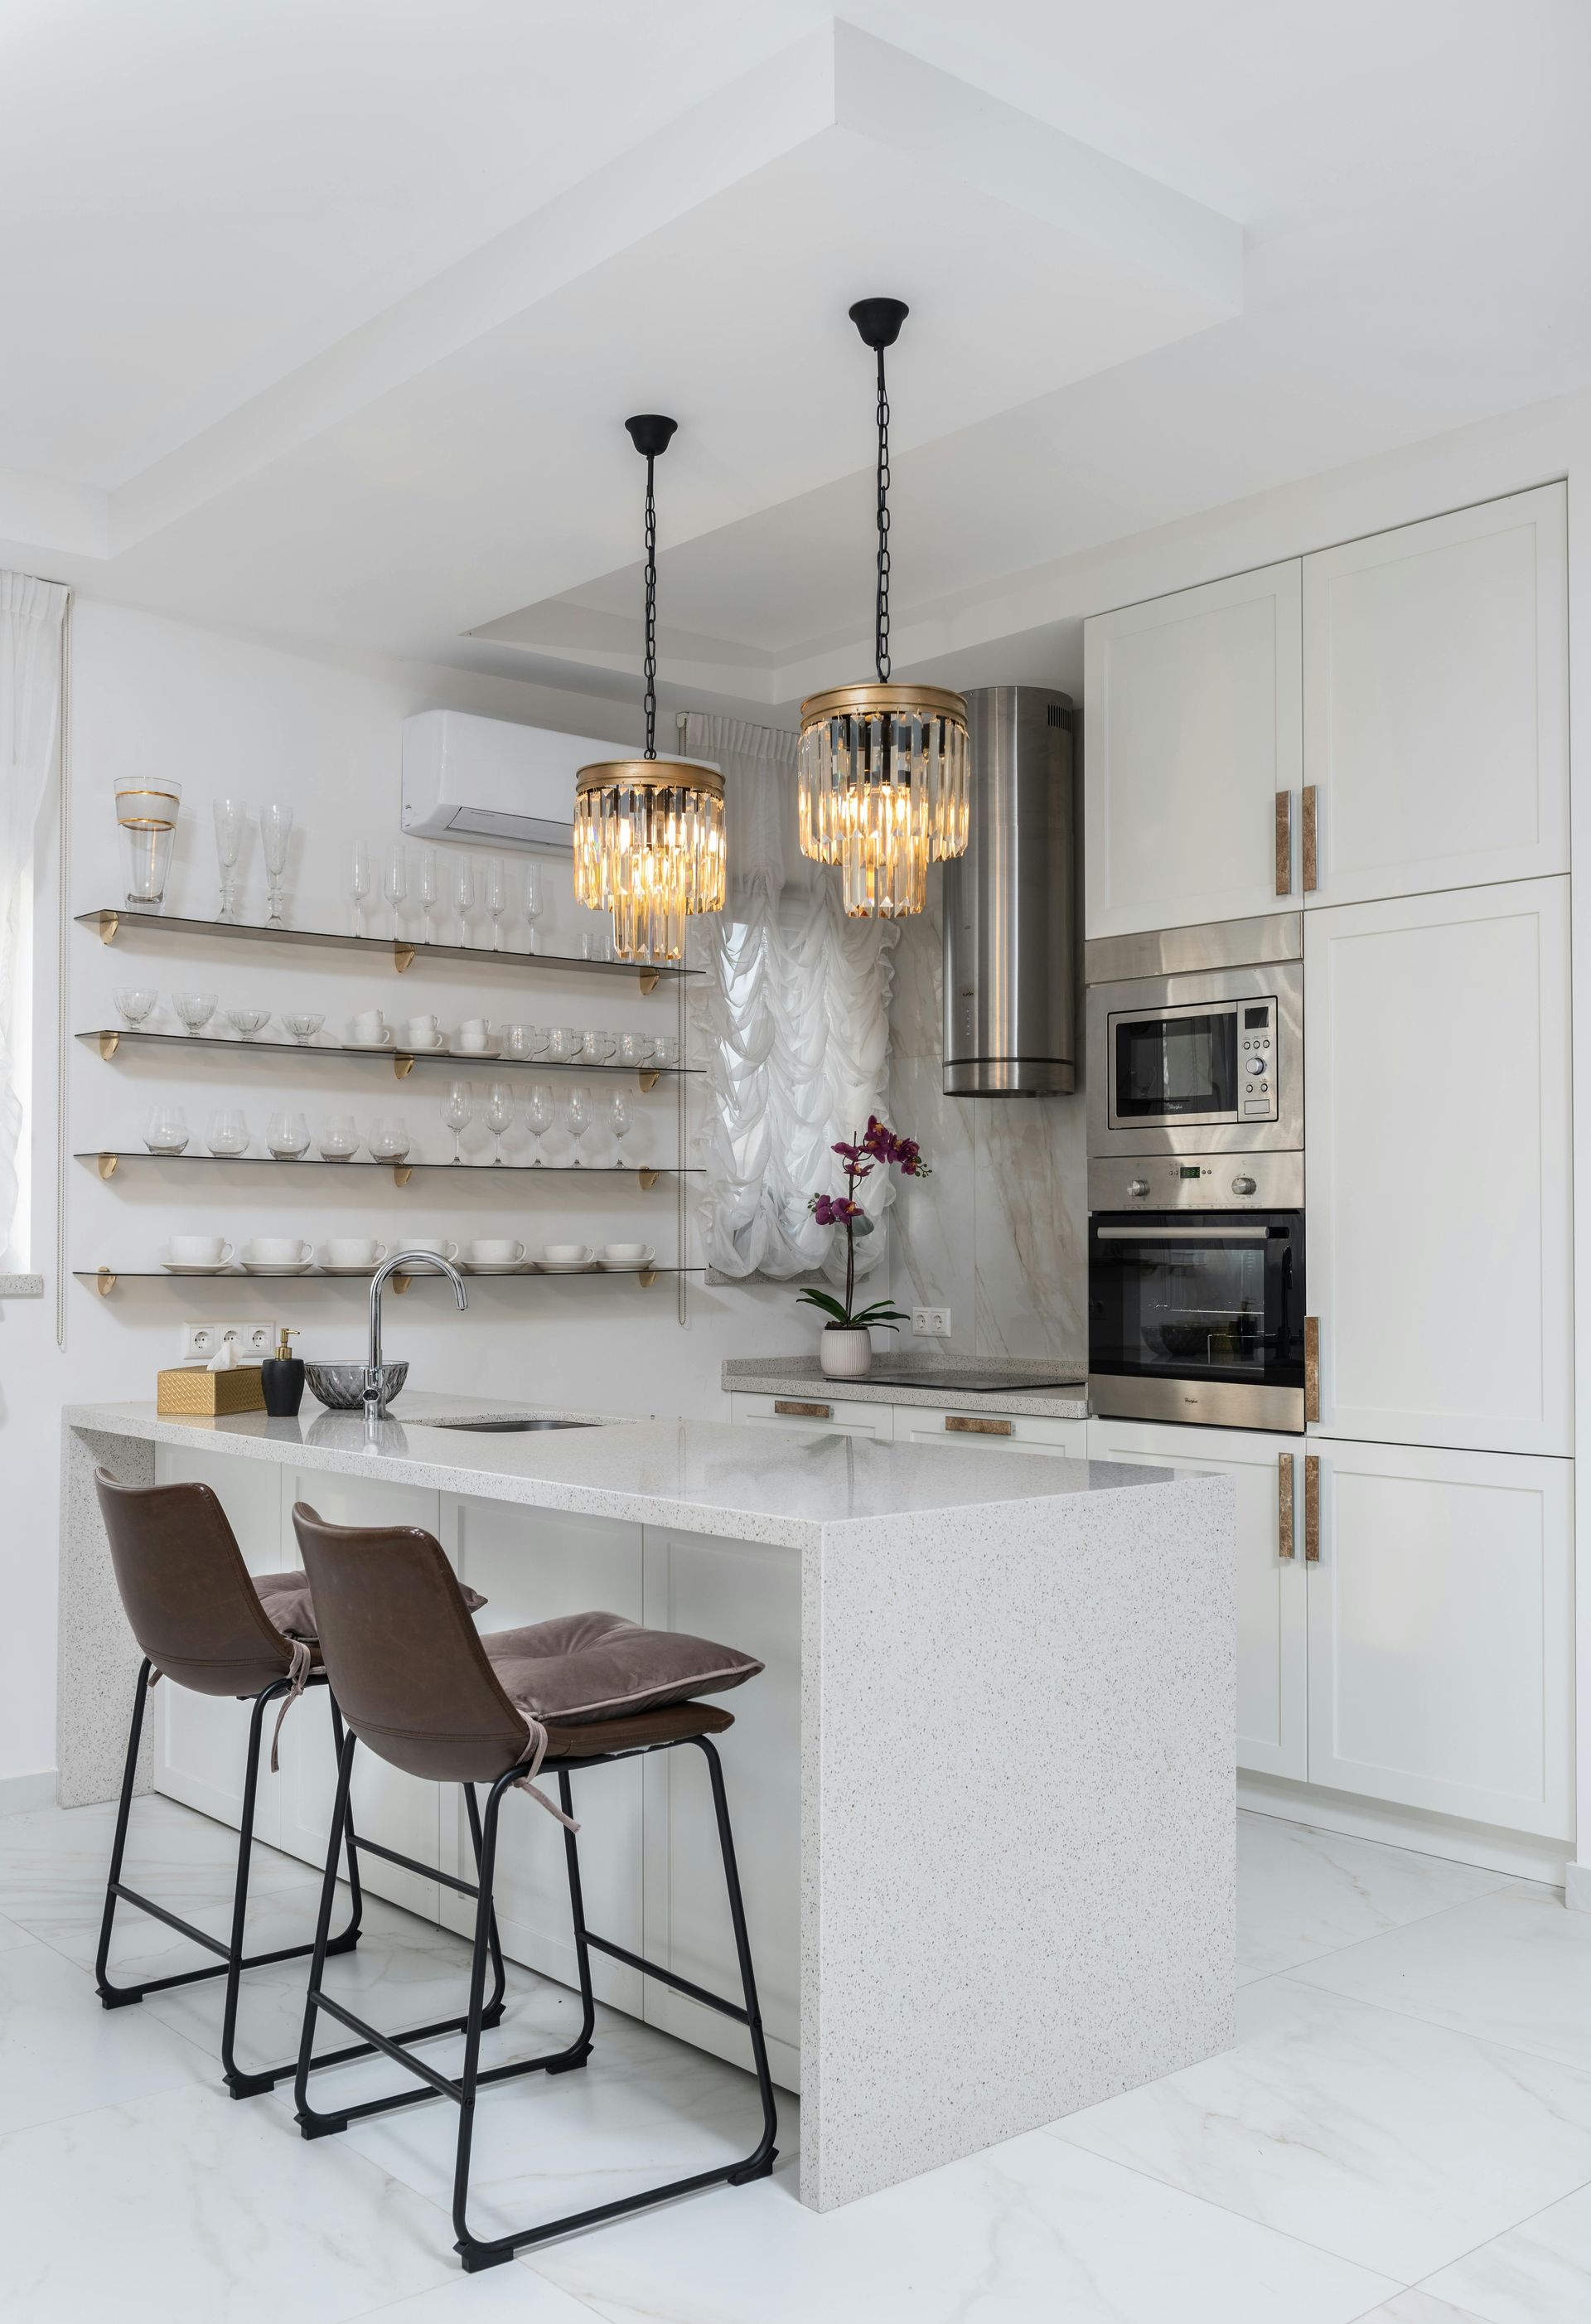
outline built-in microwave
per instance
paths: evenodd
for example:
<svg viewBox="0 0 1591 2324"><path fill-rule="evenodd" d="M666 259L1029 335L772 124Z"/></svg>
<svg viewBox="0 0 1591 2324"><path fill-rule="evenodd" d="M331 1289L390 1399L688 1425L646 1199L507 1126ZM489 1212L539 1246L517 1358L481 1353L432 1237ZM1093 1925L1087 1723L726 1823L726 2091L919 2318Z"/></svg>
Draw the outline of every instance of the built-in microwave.
<svg viewBox="0 0 1591 2324"><path fill-rule="evenodd" d="M1295 1149L1303 1146L1301 1067L1302 966L1295 958L1090 983L1087 1003L1087 1074L1090 1156ZM1169 930L1165 937L1203 933Z"/></svg>

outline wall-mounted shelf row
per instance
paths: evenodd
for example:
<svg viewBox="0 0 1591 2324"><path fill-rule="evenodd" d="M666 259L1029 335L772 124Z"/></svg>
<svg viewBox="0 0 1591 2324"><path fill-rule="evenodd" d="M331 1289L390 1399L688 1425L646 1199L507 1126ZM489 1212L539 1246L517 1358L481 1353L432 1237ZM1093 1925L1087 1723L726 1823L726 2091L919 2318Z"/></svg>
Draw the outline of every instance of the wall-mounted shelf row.
<svg viewBox="0 0 1591 2324"><path fill-rule="evenodd" d="M172 932L328 949L350 950L382 959L403 974L416 961L461 961L496 967L554 971L636 979L643 993L651 991L660 982L698 975L702 972L642 962L593 961L582 956L544 952L519 953L439 944L427 940L356 936L331 931L269 927L262 924L190 918L103 908L76 916L78 924L94 930L106 945L130 936Z"/></svg>
<svg viewBox="0 0 1591 2324"><path fill-rule="evenodd" d="M405 1185L416 1170L459 1178L508 1174L588 1179L612 1177L638 1185L641 1191L650 1191L661 1178L701 1175L699 1166L679 1167L625 1165L467 1163L445 1161L388 1161L367 1157L332 1162L317 1157L262 1155L226 1156L200 1153L165 1154L138 1149L91 1149L78 1152L73 1158L95 1166L101 1179L109 1182L122 1166L244 1167L334 1173L376 1170L391 1173L397 1185Z"/></svg>
<svg viewBox="0 0 1591 2324"><path fill-rule="evenodd" d="M185 1296L207 1284L328 1282L354 1286L367 1294L371 1275L334 1274L313 1266L291 1274L252 1275L245 1269L233 1266L202 1277L175 1276L164 1268L122 1268L102 1266L95 1269L74 1269L75 1278L95 1288L101 1296L109 1296L122 1282L158 1282L179 1285ZM703 1274L704 1268L662 1265L639 1268L547 1269L529 1262L513 1271L471 1277L471 1281L523 1285L531 1281L588 1284L599 1281L632 1283L649 1290L659 1279ZM389 1279L391 1288L401 1295L415 1282L446 1282L440 1275L412 1276L395 1272Z"/></svg>
<svg viewBox="0 0 1591 2324"><path fill-rule="evenodd" d="M105 1028L80 1031L75 1038L86 1044L97 1045L101 1057L109 1060L127 1047L155 1046L168 1048L224 1050L242 1056L252 1053L307 1058L389 1062L400 1080L407 1078L416 1065L447 1067L455 1078L470 1074L495 1076L503 1070L634 1079L644 1092L651 1090L659 1080L698 1077L702 1068L683 1066L642 1066L401 1048L244 1039L241 1037L159 1033Z"/></svg>

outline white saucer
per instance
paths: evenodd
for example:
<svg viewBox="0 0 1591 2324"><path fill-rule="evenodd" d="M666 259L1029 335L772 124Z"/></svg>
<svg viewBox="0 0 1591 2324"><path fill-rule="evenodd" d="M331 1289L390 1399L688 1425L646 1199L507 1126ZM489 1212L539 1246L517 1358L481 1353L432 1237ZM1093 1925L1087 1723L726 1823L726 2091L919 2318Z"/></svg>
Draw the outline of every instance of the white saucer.
<svg viewBox="0 0 1591 2324"><path fill-rule="evenodd" d="M651 1270L656 1265L656 1255L655 1250L644 1259L632 1260L611 1260L599 1258L595 1263L602 1272L639 1272Z"/></svg>
<svg viewBox="0 0 1591 2324"><path fill-rule="evenodd" d="M461 1044L450 1045L449 1054L464 1062L488 1062L500 1059L502 1054L501 1042L495 1040L483 1048L473 1049ZM532 1060L523 1059L515 1062L529 1063Z"/></svg>
<svg viewBox="0 0 1591 2324"><path fill-rule="evenodd" d="M231 1260L207 1264L175 1263L162 1258L160 1263L164 1270L179 1277L211 1277L229 1273L235 1263Z"/></svg>
<svg viewBox="0 0 1591 2324"><path fill-rule="evenodd" d="M360 1039L351 1035L345 1035L342 1047L354 1049L368 1051L391 1050L393 1046L392 1029L389 1028L384 1036L375 1040Z"/></svg>
<svg viewBox="0 0 1591 2324"><path fill-rule="evenodd" d="M597 1261L593 1259L579 1262L542 1260L537 1263L542 1271L552 1273L577 1273L597 1271Z"/></svg>
<svg viewBox="0 0 1591 2324"><path fill-rule="evenodd" d="M398 1037L396 1045L403 1053L413 1056L446 1054L450 1044L446 1037L440 1035L428 1043L412 1043L401 1036Z"/></svg>
<svg viewBox="0 0 1591 2324"><path fill-rule="evenodd" d="M252 1276L271 1277L298 1276L307 1272L314 1263L313 1259L296 1262L250 1262L245 1260L240 1262L246 1272Z"/></svg>
<svg viewBox="0 0 1591 2324"><path fill-rule="evenodd" d="M526 1259L506 1262L475 1262L461 1259L455 1263L466 1274L484 1276L500 1276L515 1274L524 1271L535 1271L535 1264Z"/></svg>
<svg viewBox="0 0 1591 2324"><path fill-rule="evenodd" d="M326 1275L338 1277L360 1277L369 1278L385 1260L380 1260L351 1265L336 1265L326 1260L317 1261L319 1271Z"/></svg>

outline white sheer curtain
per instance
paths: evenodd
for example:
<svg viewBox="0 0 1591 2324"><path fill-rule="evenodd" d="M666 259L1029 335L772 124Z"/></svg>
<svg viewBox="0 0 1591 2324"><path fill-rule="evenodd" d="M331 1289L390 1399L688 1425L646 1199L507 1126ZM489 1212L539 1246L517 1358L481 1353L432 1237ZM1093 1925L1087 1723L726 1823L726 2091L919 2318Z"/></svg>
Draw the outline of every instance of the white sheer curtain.
<svg viewBox="0 0 1591 2324"><path fill-rule="evenodd" d="M14 1242L18 1189L16 1157L23 1126L23 1093L16 1086L19 997L23 990L21 945L38 824L55 779L61 711L62 626L70 592L64 586L0 570L0 1260Z"/></svg>
<svg viewBox="0 0 1591 2324"><path fill-rule="evenodd" d="M693 1051L704 1070L708 1102L702 1145L706 1189L701 1213L706 1265L725 1276L790 1277L817 1271L843 1276L843 1256L833 1230L816 1226L806 1207L813 1194L839 1190L843 1179L832 1142L860 1135L870 1112L883 1111L895 927L843 916L837 875L801 856L796 830L796 736L741 721L694 714L685 720L684 752L719 763L725 776L730 894L722 916L693 923L693 964L708 972L692 997ZM867 1181L863 1196L880 1230L858 1242L858 1276L884 1264L883 1212L894 1194L885 1172Z"/></svg>

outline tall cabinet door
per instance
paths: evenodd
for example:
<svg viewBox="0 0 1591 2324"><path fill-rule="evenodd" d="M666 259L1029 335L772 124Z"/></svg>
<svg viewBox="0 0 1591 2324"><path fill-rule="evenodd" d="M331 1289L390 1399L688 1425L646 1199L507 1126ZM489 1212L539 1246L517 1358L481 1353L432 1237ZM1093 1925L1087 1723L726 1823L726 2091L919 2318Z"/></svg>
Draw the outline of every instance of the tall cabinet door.
<svg viewBox="0 0 1591 2324"><path fill-rule="evenodd" d="M1572 1462L1317 1439L1306 1450L1319 1464L1318 1516L1309 1517L1310 1733L1309 1779L1318 1784L1536 1834L1572 1836L1573 1546Z"/></svg>
<svg viewBox="0 0 1591 2324"><path fill-rule="evenodd" d="M1319 1425L1325 1434L1399 1443L1538 1453L1571 1450L1572 1362L1568 880L1540 880L1313 912L1305 918L1308 1306L1319 1322Z"/></svg>
<svg viewBox="0 0 1591 2324"><path fill-rule="evenodd" d="M1304 783L1313 788L1316 885L1305 903L1328 905L1567 872L1568 841L1566 488L1556 484L1338 547L1303 559Z"/></svg>
<svg viewBox="0 0 1591 2324"><path fill-rule="evenodd" d="M1303 1556L1302 1440L1296 1436L1092 1418L1087 1424L1090 1459L1210 1471L1233 1478L1237 1507L1237 1764L1240 1768L1301 1780L1307 1776L1308 1735L1307 1588Z"/></svg>
<svg viewBox="0 0 1591 2324"><path fill-rule="evenodd" d="M1279 838L1278 794L1286 794L1285 815L1297 807L1301 748L1300 565L1292 560L1095 617L1085 623L1085 856L1086 934L1090 938L1262 914L1296 889L1295 856Z"/></svg>

